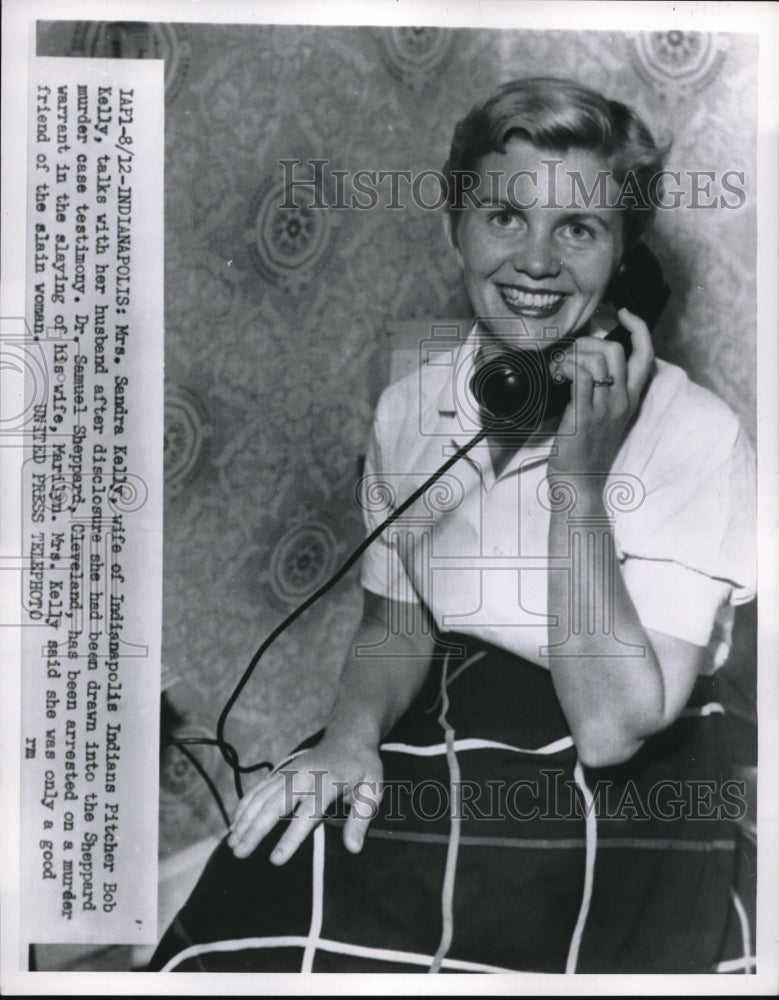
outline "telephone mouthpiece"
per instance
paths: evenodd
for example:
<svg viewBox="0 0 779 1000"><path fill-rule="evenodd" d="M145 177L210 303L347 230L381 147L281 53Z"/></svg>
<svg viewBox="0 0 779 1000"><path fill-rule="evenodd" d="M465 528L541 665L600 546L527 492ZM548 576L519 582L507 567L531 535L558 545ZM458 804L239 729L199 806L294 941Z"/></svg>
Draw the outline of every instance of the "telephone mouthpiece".
<svg viewBox="0 0 779 1000"><path fill-rule="evenodd" d="M490 359L477 369L471 381L471 389L481 409L483 422L496 429L534 431L548 414L562 411L570 395L568 383L560 373L554 379L550 373L548 352L544 352L536 344L528 347Z"/></svg>

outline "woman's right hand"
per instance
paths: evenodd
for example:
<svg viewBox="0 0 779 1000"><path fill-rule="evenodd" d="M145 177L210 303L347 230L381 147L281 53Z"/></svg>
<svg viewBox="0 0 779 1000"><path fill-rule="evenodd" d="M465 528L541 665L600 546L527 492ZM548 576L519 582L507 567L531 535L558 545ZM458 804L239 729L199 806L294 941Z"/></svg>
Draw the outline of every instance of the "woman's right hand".
<svg viewBox="0 0 779 1000"><path fill-rule="evenodd" d="M321 742L260 782L241 799L226 842L238 859L249 856L284 816L293 816L270 857L273 864L285 864L323 817L330 805L340 797L351 807L343 832L344 844L351 853L359 853L382 796L383 766L377 749L383 734L389 732L420 690L428 671L434 640L423 610L413 605L397 605L392 600L365 591L363 613L344 664L333 714ZM426 626L402 632L391 623L417 621ZM368 650L370 655L358 655L359 649Z"/></svg>
<svg viewBox="0 0 779 1000"><path fill-rule="evenodd" d="M248 857L283 817L292 814L292 820L270 856L271 863L283 865L323 818L329 806L339 798L351 806L343 831L344 844L351 853L358 853L361 849L370 823L376 814L381 799L383 770L377 748L354 736L330 735L326 732L321 742L257 784L241 800L230 828L227 842L237 859Z"/></svg>

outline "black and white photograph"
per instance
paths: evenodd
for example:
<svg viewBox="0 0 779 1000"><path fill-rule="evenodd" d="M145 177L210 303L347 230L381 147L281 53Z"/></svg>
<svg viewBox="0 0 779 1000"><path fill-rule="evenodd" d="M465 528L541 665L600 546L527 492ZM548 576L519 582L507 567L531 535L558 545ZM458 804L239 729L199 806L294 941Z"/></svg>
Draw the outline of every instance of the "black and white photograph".
<svg viewBox="0 0 779 1000"><path fill-rule="evenodd" d="M777 177L779 14L773 4L534 3L449 4L29 3L11 0L3 9L3 293L0 314L0 420L3 689L2 991L8 995L425 993L772 994L777 968L777 418Z"/></svg>

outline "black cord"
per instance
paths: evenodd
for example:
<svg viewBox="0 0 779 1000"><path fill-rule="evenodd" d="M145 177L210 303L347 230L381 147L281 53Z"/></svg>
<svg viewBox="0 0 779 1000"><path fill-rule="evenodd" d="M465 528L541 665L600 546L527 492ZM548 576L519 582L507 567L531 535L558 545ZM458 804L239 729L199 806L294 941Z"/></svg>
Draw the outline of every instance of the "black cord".
<svg viewBox="0 0 779 1000"><path fill-rule="evenodd" d="M236 750L224 737L227 719L234 705L253 673L261 658L274 641L302 614L343 578L371 543L388 527L395 521L462 457L486 436L489 427L483 427L472 439L462 446L448 459L416 490L361 542L335 573L286 617L266 638L257 650L243 673L221 712L217 723L215 740L210 741L218 746L223 758L233 772L235 789L239 799L243 797L241 775L271 766L265 761L252 765L242 765Z"/></svg>
<svg viewBox="0 0 779 1000"><path fill-rule="evenodd" d="M184 737L177 739L167 739L162 741L164 746L175 746L188 758L206 783L229 830L230 819L220 794L215 784L200 763L186 747L192 745L200 745L221 746L217 738L199 737ZM297 754L316 745L324 734L325 730L322 728L304 739L292 750L292 757ZM264 761L253 765L245 770L255 770L264 768L270 771L275 766L269 761ZM235 752L229 743L223 742L223 744Z"/></svg>

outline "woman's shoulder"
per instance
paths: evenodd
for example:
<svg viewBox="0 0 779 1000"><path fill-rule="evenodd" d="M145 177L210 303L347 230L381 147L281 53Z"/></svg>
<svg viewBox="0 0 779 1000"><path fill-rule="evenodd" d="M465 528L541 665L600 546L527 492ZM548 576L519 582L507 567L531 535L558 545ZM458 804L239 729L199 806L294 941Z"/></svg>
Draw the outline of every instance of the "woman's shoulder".
<svg viewBox="0 0 779 1000"><path fill-rule="evenodd" d="M410 402L418 397L418 385L420 374L419 370L414 370L390 383L381 391L377 409L390 409L404 403Z"/></svg>
<svg viewBox="0 0 779 1000"><path fill-rule="evenodd" d="M452 381L456 366L456 360L450 364L426 362L386 386L380 395L376 410L377 419L380 423L389 422L394 428L407 419L419 426L420 415L430 410L437 410L453 395Z"/></svg>
<svg viewBox="0 0 779 1000"><path fill-rule="evenodd" d="M657 358L654 373L643 400L639 416L631 434L641 444L653 441L658 452L686 458L696 455L708 455L710 459L732 450L737 441L746 439L737 416L729 406L713 392L692 380L682 368Z"/></svg>

